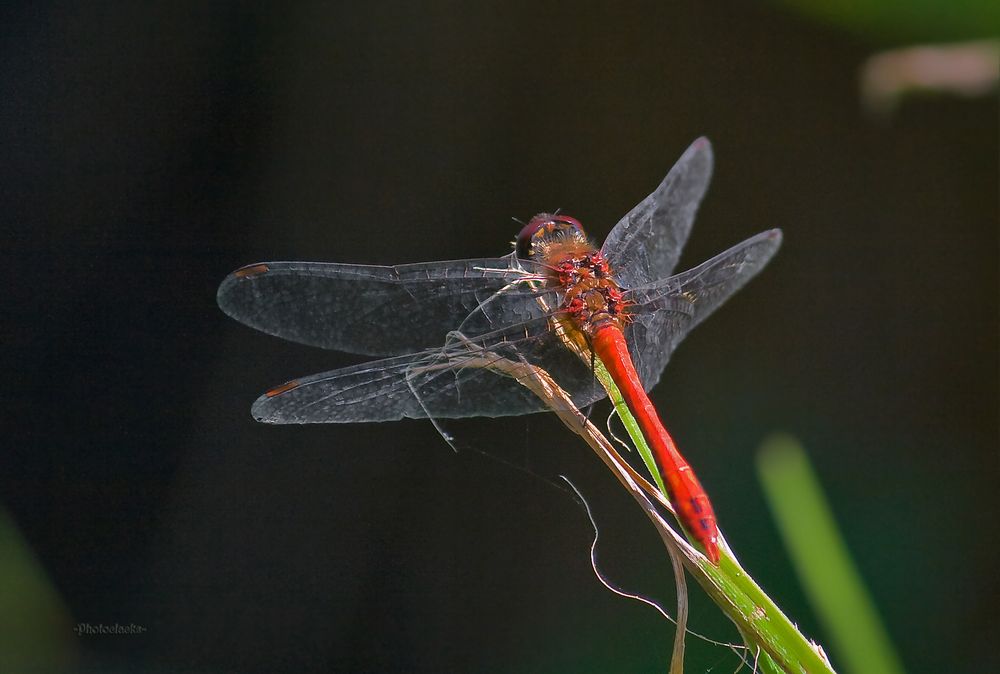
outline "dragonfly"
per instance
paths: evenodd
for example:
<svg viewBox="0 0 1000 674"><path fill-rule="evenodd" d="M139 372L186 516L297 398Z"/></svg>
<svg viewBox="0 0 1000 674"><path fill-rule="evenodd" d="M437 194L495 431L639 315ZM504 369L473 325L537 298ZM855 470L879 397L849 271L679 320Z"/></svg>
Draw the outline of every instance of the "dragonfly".
<svg viewBox="0 0 1000 674"><path fill-rule="evenodd" d="M619 221L599 248L592 243L578 220L565 214L537 214L520 230L511 253L498 257L383 266L321 262L262 262L241 267L223 280L217 294L219 307L235 320L270 335L317 347L381 358L289 381L267 391L251 405L255 420L275 424L382 422L395 420L514 416L546 411L551 406L513 378L483 365L484 357L519 362L544 370L566 391L577 409L585 408L608 395L595 379L596 358L606 367L648 443L682 527L715 565L719 560L718 524L708 495L663 424L647 394L658 381L672 353L686 335L766 265L781 244L781 230L765 231L680 274L672 274L711 178L714 160L710 141L701 137L686 150L657 188Z"/></svg>

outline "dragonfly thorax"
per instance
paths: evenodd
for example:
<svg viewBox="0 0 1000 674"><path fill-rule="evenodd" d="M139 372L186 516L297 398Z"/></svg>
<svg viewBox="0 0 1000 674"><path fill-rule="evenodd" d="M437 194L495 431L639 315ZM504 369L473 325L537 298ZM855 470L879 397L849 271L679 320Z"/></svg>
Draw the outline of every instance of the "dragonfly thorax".
<svg viewBox="0 0 1000 674"><path fill-rule="evenodd" d="M588 334L593 335L600 329L610 324L614 324L620 329L627 321L626 308L628 304L619 285L613 278L607 261L599 250L592 250L580 255L563 259L555 267L555 283L564 290L563 308L577 328Z"/></svg>
<svg viewBox="0 0 1000 674"><path fill-rule="evenodd" d="M626 303L619 285L612 279L612 271L605 257L588 239L580 222L574 218L564 215L538 214L521 230L516 243L518 256L533 259L541 263L546 271L547 285L562 291L563 299L561 309L576 329L590 335L610 323L623 324Z"/></svg>

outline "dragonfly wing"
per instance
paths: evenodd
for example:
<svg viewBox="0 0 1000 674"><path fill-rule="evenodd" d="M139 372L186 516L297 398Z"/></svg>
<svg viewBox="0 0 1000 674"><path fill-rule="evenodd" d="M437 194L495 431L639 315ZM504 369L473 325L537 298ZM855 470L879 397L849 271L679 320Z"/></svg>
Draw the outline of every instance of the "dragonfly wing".
<svg viewBox="0 0 1000 674"><path fill-rule="evenodd" d="M496 417L526 414L548 410L548 405L510 375L510 365L533 364L544 368L572 395L576 406L584 406L604 396L586 364L561 344L548 329L546 317L541 316L524 323L473 338L455 332L450 335L444 347L409 355L379 360L299 379L277 387L259 398L253 405L252 414L258 421L281 424L374 422L398 420L404 418L458 418L478 416Z"/></svg>
<svg viewBox="0 0 1000 674"><path fill-rule="evenodd" d="M511 255L504 257L402 265L393 267L312 262L273 262L250 265L230 274L220 285L216 298L223 311L234 319L266 333L299 343L367 355L379 356L412 353L442 344L447 334L483 302L524 275L533 262L518 261ZM515 283L503 300L513 303L534 301L524 284ZM517 297L520 288L527 297Z"/></svg>
<svg viewBox="0 0 1000 674"><path fill-rule="evenodd" d="M628 332L630 350L646 390L651 389L658 381L673 351L691 329L695 327L759 272L775 254L781 243L781 230L773 229L754 236L690 270L643 288L630 291L629 296L635 304L633 310L634 321Z"/></svg>
<svg viewBox="0 0 1000 674"><path fill-rule="evenodd" d="M710 142L705 138L699 138L686 151L673 167L656 190L630 211L611 231L601 249L622 285L626 287L638 287L668 277L675 267L691 229L697 210L710 182L713 165L713 155Z"/></svg>
<svg viewBox="0 0 1000 674"><path fill-rule="evenodd" d="M626 339L634 365L646 390L651 390L658 381L673 351L683 338L690 326L693 312L690 303L683 301L676 301L672 303L661 301L655 311L637 312L626 330Z"/></svg>
<svg viewBox="0 0 1000 674"><path fill-rule="evenodd" d="M422 359L420 354L379 360L306 377L288 382L273 389L257 399L251 409L252 416L259 422L281 424L374 422L423 417L421 406L406 383L406 371Z"/></svg>
<svg viewBox="0 0 1000 674"><path fill-rule="evenodd" d="M531 365L543 369L570 395L576 408L584 407L605 395L588 366L550 333L518 342L496 342L489 346L456 332L449 339L449 344L437 358L408 372L409 383L427 415L436 418L451 418L475 416L496 417L512 416L550 410L554 402L540 399L515 376L530 379Z"/></svg>
<svg viewBox="0 0 1000 674"><path fill-rule="evenodd" d="M594 377L592 367L565 344L555 331L552 317L561 314L562 292L557 289L539 289L531 302L506 302L503 290L483 303L465 319L449 339L449 348L462 347L476 349L504 359L508 363L521 363L542 369L572 398L575 407L581 408L603 398L606 394ZM474 406L486 412L480 414L487 416L506 416L489 398L490 389L483 389L484 398Z"/></svg>

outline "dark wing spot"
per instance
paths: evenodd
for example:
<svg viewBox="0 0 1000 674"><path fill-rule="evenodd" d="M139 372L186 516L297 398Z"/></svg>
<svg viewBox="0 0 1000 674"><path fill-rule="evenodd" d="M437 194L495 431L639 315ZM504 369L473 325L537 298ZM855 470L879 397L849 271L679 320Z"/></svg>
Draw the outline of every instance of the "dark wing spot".
<svg viewBox="0 0 1000 674"><path fill-rule="evenodd" d="M266 397L271 398L278 396L299 386L299 381L292 380L269 390L265 394Z"/></svg>
<svg viewBox="0 0 1000 674"><path fill-rule="evenodd" d="M238 270L233 274L238 278L250 278L261 275L269 271L268 265L262 263L261 264L249 265Z"/></svg>

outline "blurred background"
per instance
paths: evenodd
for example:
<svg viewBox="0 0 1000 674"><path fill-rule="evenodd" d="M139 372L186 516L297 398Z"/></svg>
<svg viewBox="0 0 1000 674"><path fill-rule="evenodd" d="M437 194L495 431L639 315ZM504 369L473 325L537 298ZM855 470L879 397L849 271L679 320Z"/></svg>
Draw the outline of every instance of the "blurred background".
<svg viewBox="0 0 1000 674"><path fill-rule="evenodd" d="M0 486L0 646L7 671L653 672L666 670L673 628L648 607L610 594L589 566L590 525L577 503L539 477L564 472L585 492L601 527L601 569L618 584L674 606L671 571L654 530L584 445L551 418L463 423L464 440L486 452L501 444L521 452L525 473L474 452L453 453L426 421L361 426L267 427L253 423L248 406L260 392L289 378L357 362L360 358L281 342L230 321L214 305L218 282L239 265L264 260L299 259L381 264L506 254L520 218L559 207L583 220L597 240L657 184L694 137L713 140L717 171L680 265L684 269L759 231L781 226L786 244L768 268L681 345L653 397L713 498L723 529L746 568L805 632L837 655L793 571L756 477L755 449L773 431L791 432L806 448L850 551L909 672L997 672L998 520L998 109L990 42L967 66L925 60L895 68L871 58L917 44L979 40L1000 34L998 9L985 3L841 3L791 2L596 4L583 9L557 3L6 3L0 20L0 195L4 446ZM721 641L740 640L719 610L694 587L690 628ZM688 671L732 672L739 663L726 649L689 639ZM134 627L129 634L77 635L75 627L117 624Z"/></svg>

